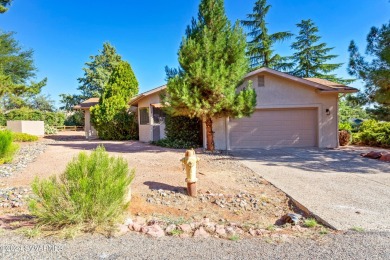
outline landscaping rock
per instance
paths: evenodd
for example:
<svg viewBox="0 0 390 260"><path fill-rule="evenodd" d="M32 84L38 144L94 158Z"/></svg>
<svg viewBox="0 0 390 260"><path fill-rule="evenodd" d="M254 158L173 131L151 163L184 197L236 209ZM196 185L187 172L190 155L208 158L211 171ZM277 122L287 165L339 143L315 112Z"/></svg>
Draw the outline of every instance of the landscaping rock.
<svg viewBox="0 0 390 260"><path fill-rule="evenodd" d="M371 152L365 154L363 153L360 155L367 158L375 159L379 159L382 155L382 153L380 152L371 151Z"/></svg>
<svg viewBox="0 0 390 260"><path fill-rule="evenodd" d="M129 225L129 229L136 232L141 232L142 227L143 226L137 223L132 223L134 224Z"/></svg>
<svg viewBox="0 0 390 260"><path fill-rule="evenodd" d="M225 237L226 235L226 233L225 226L221 225L216 225L216 232L215 230L216 234L217 234L222 237Z"/></svg>
<svg viewBox="0 0 390 260"><path fill-rule="evenodd" d="M206 238L210 237L210 234L202 227L201 227L194 232L194 237L197 238Z"/></svg>
<svg viewBox="0 0 390 260"><path fill-rule="evenodd" d="M165 232L164 231L159 225L155 224L151 226L146 227L148 228L146 234L147 234L153 237L159 238L165 236Z"/></svg>
<svg viewBox="0 0 390 260"><path fill-rule="evenodd" d="M179 228L185 233L191 233L192 231L191 225L189 224L183 224L179 225Z"/></svg>
<svg viewBox="0 0 390 260"><path fill-rule="evenodd" d="M124 225L129 226L132 224L133 224L133 222L131 218L126 218L124 222Z"/></svg>
<svg viewBox="0 0 390 260"><path fill-rule="evenodd" d="M141 225L141 226L146 224L146 219L142 217L138 216L133 220L133 222L138 224Z"/></svg>
<svg viewBox="0 0 390 260"><path fill-rule="evenodd" d="M30 188L20 187L9 187L7 188L0 188L0 208L13 208L20 207L26 204L28 200L32 195L32 192Z"/></svg>
<svg viewBox="0 0 390 260"><path fill-rule="evenodd" d="M120 225L118 225L117 230L118 231L116 231L114 236L117 237L121 236L125 234L129 231L129 229L128 225L122 224Z"/></svg>
<svg viewBox="0 0 390 260"><path fill-rule="evenodd" d="M172 224L168 226L165 230L167 234L171 234L175 229L176 231L176 225L174 224Z"/></svg>
<svg viewBox="0 0 390 260"><path fill-rule="evenodd" d="M235 235L236 233L234 227L230 226L229 226L225 228L227 234L230 235Z"/></svg>
<svg viewBox="0 0 390 260"><path fill-rule="evenodd" d="M18 172L27 167L28 164L36 160L36 158L46 150L47 146L48 143L55 142L53 141L49 141L47 142L38 142L27 145L23 145L19 150L14 158L14 159L12 163L0 165L0 178L3 177L9 177L16 172Z"/></svg>
<svg viewBox="0 0 390 260"><path fill-rule="evenodd" d="M387 162L390 162L390 153L386 153L388 154L383 154L379 159L379 160Z"/></svg>

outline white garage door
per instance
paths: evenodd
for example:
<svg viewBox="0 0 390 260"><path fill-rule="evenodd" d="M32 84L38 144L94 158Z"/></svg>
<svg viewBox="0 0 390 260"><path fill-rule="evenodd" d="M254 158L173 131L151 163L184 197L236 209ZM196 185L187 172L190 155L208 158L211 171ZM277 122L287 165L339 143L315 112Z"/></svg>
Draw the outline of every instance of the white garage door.
<svg viewBox="0 0 390 260"><path fill-rule="evenodd" d="M230 145L232 149L243 148L267 148L290 147L312 147L317 146L317 109L274 109L272 110L257 110L250 118L234 119L230 121Z"/></svg>

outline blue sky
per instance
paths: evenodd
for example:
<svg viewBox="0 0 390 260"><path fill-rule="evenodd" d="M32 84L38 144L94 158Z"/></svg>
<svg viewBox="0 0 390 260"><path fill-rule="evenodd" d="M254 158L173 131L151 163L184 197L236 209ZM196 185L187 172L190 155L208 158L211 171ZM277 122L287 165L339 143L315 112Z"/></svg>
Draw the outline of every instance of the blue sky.
<svg viewBox="0 0 390 260"><path fill-rule="evenodd" d="M32 48L35 52L34 57L36 66L39 70L36 79L48 78L48 83L42 92L58 102L58 94L63 93L77 93L77 78L83 75L82 66L89 60L89 56L97 54L106 40L114 45L121 56L131 64L139 82L141 92L154 88L165 83L164 66L177 67L177 52L186 27L197 12L199 0L138 1L118 0L104 1L98 0L70 1L36 0L30 1L14 0L9 12L0 16L0 30L17 32L16 37L24 48ZM322 39L331 47L335 47L333 53L339 55L335 62L346 63L337 72L339 76L348 77L346 66L348 59L347 47L353 38L363 51L366 37L371 26L379 26L390 21L390 4L388 0L279 0L269 0L268 3L272 5L267 17L270 33L285 30L297 33L296 23L303 19L312 19L319 28ZM252 10L255 0L225 0L225 6L228 17L232 20L243 19ZM291 54L289 47L291 40L275 46L281 55ZM359 87L359 82L351 85Z"/></svg>

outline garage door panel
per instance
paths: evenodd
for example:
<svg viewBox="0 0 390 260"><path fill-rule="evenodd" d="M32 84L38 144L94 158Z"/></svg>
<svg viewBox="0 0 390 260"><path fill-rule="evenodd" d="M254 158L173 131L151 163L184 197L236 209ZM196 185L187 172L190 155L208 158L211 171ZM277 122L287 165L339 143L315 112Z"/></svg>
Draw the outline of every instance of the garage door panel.
<svg viewBox="0 0 390 260"><path fill-rule="evenodd" d="M250 118L246 118L231 120L230 125L230 144L231 148L254 148L277 147L312 147L317 145L317 109L292 109L288 110L284 109L278 109L276 110L258 110Z"/></svg>

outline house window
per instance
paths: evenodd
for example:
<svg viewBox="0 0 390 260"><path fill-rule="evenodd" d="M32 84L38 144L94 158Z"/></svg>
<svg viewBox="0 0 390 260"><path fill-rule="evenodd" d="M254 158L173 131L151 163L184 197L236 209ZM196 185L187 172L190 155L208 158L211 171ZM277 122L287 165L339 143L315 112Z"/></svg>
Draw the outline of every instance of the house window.
<svg viewBox="0 0 390 260"><path fill-rule="evenodd" d="M164 120L165 118L165 114L162 108L154 107L153 108L153 123L156 124L161 124Z"/></svg>
<svg viewBox="0 0 390 260"><path fill-rule="evenodd" d="M261 75L257 77L257 83L258 87L264 87L265 85L265 77Z"/></svg>
<svg viewBox="0 0 390 260"><path fill-rule="evenodd" d="M139 111L140 121L140 125L144 125L149 124L149 108L140 108Z"/></svg>

